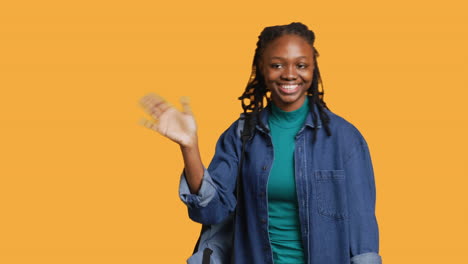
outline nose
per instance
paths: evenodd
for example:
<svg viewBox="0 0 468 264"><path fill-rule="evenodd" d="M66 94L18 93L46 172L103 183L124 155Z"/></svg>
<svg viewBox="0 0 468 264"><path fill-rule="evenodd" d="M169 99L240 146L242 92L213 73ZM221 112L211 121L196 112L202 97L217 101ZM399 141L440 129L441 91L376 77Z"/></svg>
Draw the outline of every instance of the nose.
<svg viewBox="0 0 468 264"><path fill-rule="evenodd" d="M281 78L284 80L296 80L297 78L297 74L296 69L295 67L291 65L292 66L285 67L283 73L282 71Z"/></svg>

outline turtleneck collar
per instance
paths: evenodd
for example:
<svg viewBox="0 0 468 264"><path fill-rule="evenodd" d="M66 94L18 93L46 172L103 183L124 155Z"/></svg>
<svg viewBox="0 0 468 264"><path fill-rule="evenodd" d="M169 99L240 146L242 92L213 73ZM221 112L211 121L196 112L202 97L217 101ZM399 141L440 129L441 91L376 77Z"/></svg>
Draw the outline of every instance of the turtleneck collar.
<svg viewBox="0 0 468 264"><path fill-rule="evenodd" d="M269 123L273 124L282 128L294 128L299 127L303 125L309 111L308 97L306 95L303 105L299 108L293 111L288 112L283 110L278 107L272 102L271 107L271 115L269 118Z"/></svg>

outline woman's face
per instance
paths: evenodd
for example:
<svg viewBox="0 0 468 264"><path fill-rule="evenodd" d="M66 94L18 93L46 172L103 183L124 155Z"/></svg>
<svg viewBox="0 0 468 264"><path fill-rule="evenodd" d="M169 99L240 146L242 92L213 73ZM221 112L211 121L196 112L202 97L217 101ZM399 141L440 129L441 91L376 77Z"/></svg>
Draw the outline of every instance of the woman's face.
<svg viewBox="0 0 468 264"><path fill-rule="evenodd" d="M292 111L301 107L305 100L306 92L311 85L313 76L314 64L313 51L311 45L306 42L302 37L295 35L284 35L274 40L267 45L260 60L259 65L260 69L264 76L267 89L271 91L271 98L276 106L285 111Z"/></svg>

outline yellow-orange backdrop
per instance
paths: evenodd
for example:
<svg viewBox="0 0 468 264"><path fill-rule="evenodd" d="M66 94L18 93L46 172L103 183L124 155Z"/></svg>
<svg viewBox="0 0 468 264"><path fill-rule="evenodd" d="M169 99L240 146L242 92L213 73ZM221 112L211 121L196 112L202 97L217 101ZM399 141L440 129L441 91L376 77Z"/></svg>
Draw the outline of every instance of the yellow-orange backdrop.
<svg viewBox="0 0 468 264"><path fill-rule="evenodd" d="M163 3L155 1L9 1L0 5L0 263L183 263L190 254L200 227L189 220L185 206L178 200L177 189L182 160L177 145L138 124L138 120L145 115L138 105L139 98L149 92L157 92L176 104L179 96L189 95L198 121L203 162L208 164L213 154L216 139L238 115L241 109L237 98L242 92L248 79L257 37L263 27L300 21L310 26L317 35L316 46L321 54L319 61L325 86L325 99L331 109L357 126L368 141L374 163L377 189L377 213L380 229L381 253L385 263L459 263L468 257L467 153L468 144L467 71L468 23L466 17L467 4L462 1L397 0L382 2L368 0L346 1L171 1Z"/></svg>

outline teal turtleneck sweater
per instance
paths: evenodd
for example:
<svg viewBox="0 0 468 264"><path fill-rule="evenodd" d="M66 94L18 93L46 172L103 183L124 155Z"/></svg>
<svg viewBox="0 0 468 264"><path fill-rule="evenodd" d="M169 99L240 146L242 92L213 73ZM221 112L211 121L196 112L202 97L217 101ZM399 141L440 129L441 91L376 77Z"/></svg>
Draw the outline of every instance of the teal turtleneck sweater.
<svg viewBox="0 0 468 264"><path fill-rule="evenodd" d="M268 180L268 201L269 233L273 254L273 259L275 264L301 264L305 263L298 212L298 204L296 192L294 165L294 159L295 137L297 133L303 125L309 111L308 101L307 96L304 103L299 109L289 112L283 111L272 103L271 114L269 120L269 124L273 143L274 155L274 160Z"/></svg>

